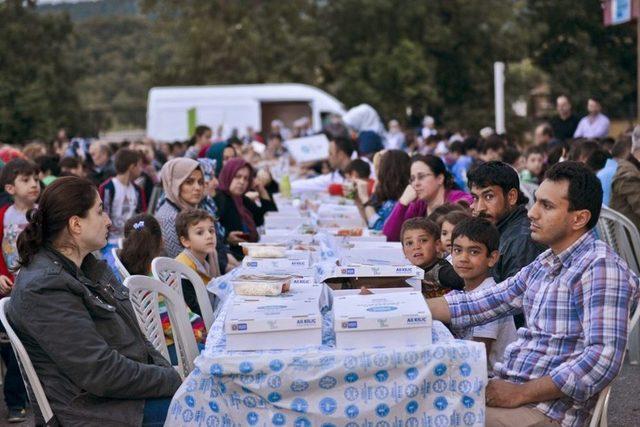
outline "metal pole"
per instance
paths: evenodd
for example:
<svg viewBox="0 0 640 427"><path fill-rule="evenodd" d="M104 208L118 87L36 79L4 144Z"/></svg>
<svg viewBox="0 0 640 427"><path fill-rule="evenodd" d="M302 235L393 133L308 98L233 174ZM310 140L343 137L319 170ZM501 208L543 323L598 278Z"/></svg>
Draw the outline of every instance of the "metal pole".
<svg viewBox="0 0 640 427"><path fill-rule="evenodd" d="M639 16L636 16L636 20L637 38L636 42L637 50L636 55L637 53L637 104L636 108L637 112L637 118L640 123L640 0L637 0L637 7L636 11Z"/></svg>
<svg viewBox="0 0 640 427"><path fill-rule="evenodd" d="M495 114L495 130L497 134L501 134L505 133L505 119L504 96L504 80L505 82L504 74L505 64L502 62L494 62L494 92ZM640 61L639 66L640 68Z"/></svg>

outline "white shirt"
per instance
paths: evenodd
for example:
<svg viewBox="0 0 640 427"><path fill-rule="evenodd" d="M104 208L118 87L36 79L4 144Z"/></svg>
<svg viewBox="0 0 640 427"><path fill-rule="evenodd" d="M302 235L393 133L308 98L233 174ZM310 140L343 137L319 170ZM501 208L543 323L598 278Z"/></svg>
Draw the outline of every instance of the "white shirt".
<svg viewBox="0 0 640 427"><path fill-rule="evenodd" d="M610 123L609 119L600 112L595 118L591 119L591 116L587 115L581 119L574 133L574 138L603 138L608 136Z"/></svg>
<svg viewBox="0 0 640 427"><path fill-rule="evenodd" d="M511 343L515 341L517 337L513 316L507 316L483 325L474 327L468 330L467 335L463 338L470 340L474 338L486 338L495 340L492 345L488 360L488 372L491 373L496 363L502 361L506 347ZM469 292L476 292L480 290L492 287L496 285L495 281L492 277L488 277L475 289Z"/></svg>
<svg viewBox="0 0 640 427"><path fill-rule="evenodd" d="M117 179L115 177L112 181L114 185L114 192L112 206L110 213L110 218L112 222L112 226L109 233L109 243L116 243L118 239L123 237L124 233L124 225L127 220L134 215L137 203L137 193L134 186L130 182L126 187Z"/></svg>
<svg viewBox="0 0 640 427"><path fill-rule="evenodd" d="M344 183L344 178L337 170L330 173L311 178L295 180L291 184L291 190L292 194L296 194L306 192L326 192L330 184L337 183Z"/></svg>

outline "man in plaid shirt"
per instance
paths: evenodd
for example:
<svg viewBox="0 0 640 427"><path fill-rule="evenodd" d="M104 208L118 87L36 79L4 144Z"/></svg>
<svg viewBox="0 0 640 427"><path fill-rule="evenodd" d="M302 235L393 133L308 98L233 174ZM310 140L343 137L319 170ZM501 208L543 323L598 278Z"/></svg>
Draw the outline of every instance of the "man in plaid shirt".
<svg viewBox="0 0 640 427"><path fill-rule="evenodd" d="M428 301L434 319L450 322L455 330L487 323L501 317L524 312L528 327L518 329L518 339L506 348L502 363L497 363L494 370L497 378L490 380L486 390L487 407L486 426L582 426L588 424L599 393L617 376L623 361L627 338L630 308L637 303L638 279L623 260L610 248L597 238L593 229L599 217L603 191L598 178L581 163L563 162L551 168L536 193L536 202L529 212L533 240L550 247L514 276L492 288L474 293L455 293Z"/></svg>

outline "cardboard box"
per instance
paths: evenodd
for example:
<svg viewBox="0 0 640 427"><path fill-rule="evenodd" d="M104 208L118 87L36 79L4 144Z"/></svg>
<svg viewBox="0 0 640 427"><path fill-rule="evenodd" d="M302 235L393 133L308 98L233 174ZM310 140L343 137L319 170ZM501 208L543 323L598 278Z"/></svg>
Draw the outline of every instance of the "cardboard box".
<svg viewBox="0 0 640 427"><path fill-rule="evenodd" d="M348 265L346 266L333 266L329 270L320 272L318 280L324 282L334 291L339 291L343 289L358 289L362 286L378 288L383 287L391 288L398 287L406 287L407 284L417 291L421 291L421 281L424 276L424 270L412 265L393 266L387 265Z"/></svg>
<svg viewBox="0 0 640 427"><path fill-rule="evenodd" d="M360 244L352 248L340 248L340 255L341 263L345 264L358 263L363 264L386 265L395 265L408 264L409 262L406 258L401 248L392 246L377 246L375 242L369 242L372 246L370 247Z"/></svg>
<svg viewBox="0 0 640 427"><path fill-rule="evenodd" d="M255 272L264 272L277 273L284 272L284 274L295 274L298 272L307 270L311 268L309 252L306 252L299 257L289 258L252 258L248 256L245 257L242 262L242 268L245 269L248 274Z"/></svg>
<svg viewBox="0 0 640 427"><path fill-rule="evenodd" d="M335 296L333 301L334 327L336 335L336 345L337 349L356 348L364 348L376 346L397 347L412 345L430 345L432 341L431 331L432 327L432 321L431 314L420 292L398 292L370 295L347 295Z"/></svg>
<svg viewBox="0 0 640 427"><path fill-rule="evenodd" d="M320 345L322 341L322 319L317 302L311 298L251 297L235 297L225 319L225 329L227 350L276 350L291 349L311 345Z"/></svg>
<svg viewBox="0 0 640 427"><path fill-rule="evenodd" d="M304 224L311 223L312 219L301 217L298 213L298 215L281 215L273 215L265 216L264 225L265 229L277 229L292 230L296 229Z"/></svg>

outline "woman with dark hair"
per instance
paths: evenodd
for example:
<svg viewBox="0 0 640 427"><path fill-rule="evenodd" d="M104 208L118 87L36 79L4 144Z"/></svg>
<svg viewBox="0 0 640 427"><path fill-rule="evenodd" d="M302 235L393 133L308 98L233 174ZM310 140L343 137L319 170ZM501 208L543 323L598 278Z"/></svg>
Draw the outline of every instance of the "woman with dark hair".
<svg viewBox="0 0 640 427"><path fill-rule="evenodd" d="M21 269L17 277L6 314L26 348L59 424L96 426L103 425L161 425L166 416L171 397L182 383L179 375L152 346L141 331L128 298L128 291L118 282L105 262L97 260L91 253L106 245L110 220L104 211L98 192L91 182L75 177L61 177L48 186L40 198L39 207L29 212L29 223L17 240Z"/></svg>
<svg viewBox="0 0 640 427"><path fill-rule="evenodd" d="M399 241L401 228L404 221L411 218L427 216L442 204L463 201L470 205L472 201L472 196L458 189L444 163L439 157L432 155L416 155L411 159L410 176L410 182L399 199L383 228L383 232L389 241Z"/></svg>
<svg viewBox="0 0 640 427"><path fill-rule="evenodd" d="M261 182L256 180L254 185L254 170L243 158L235 158L228 161L221 170L219 177L219 185L215 200L220 213L220 221L226 231L226 238L231 248L231 252L238 260L244 257L239 243L248 241L257 243L259 236L256 228L264 224L264 216L267 211L277 211L276 206ZM260 206L246 196L247 192L252 189L259 193L260 201Z"/></svg>
<svg viewBox="0 0 640 427"><path fill-rule="evenodd" d="M211 128L205 125L200 125L195 128L194 134L187 143L189 147L184 155L189 158L196 159L200 157L204 157L205 154L211 144L212 131Z"/></svg>
<svg viewBox="0 0 640 427"><path fill-rule="evenodd" d="M393 210L398 200L409 183L410 167L411 161L409 156L404 151L398 150L389 150L382 155L379 168L375 173L378 178L373 195L369 198L368 191L362 191L365 189L359 182L358 189L358 196L357 201L362 215L371 230L382 230L385 222Z"/></svg>

